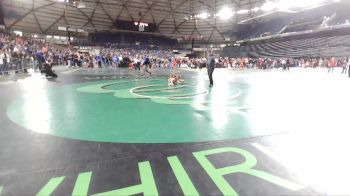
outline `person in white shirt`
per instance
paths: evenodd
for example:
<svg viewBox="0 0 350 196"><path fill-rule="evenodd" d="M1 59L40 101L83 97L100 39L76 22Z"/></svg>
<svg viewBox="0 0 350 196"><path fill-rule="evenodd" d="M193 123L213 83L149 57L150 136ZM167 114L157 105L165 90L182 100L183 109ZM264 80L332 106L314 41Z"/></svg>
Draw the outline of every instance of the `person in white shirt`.
<svg viewBox="0 0 350 196"><path fill-rule="evenodd" d="M8 71L8 67L11 61L11 57L10 52L9 52L5 49L3 49L4 58L3 63L2 71L4 75L9 75Z"/></svg>
<svg viewBox="0 0 350 196"><path fill-rule="evenodd" d="M349 58L347 63L348 75L350 78L350 58Z"/></svg>
<svg viewBox="0 0 350 196"><path fill-rule="evenodd" d="M341 62L342 68L342 72L340 73L345 74L347 73L347 69L348 65L347 66L348 60L344 59L346 60L342 60Z"/></svg>
<svg viewBox="0 0 350 196"><path fill-rule="evenodd" d="M137 58L139 57L135 57L133 60L134 64L134 70L137 71L137 70L140 71L141 67L141 63L139 59Z"/></svg>
<svg viewBox="0 0 350 196"><path fill-rule="evenodd" d="M1 50L0 48L0 75L4 74L3 73L3 71L4 65L5 55L2 48Z"/></svg>
<svg viewBox="0 0 350 196"><path fill-rule="evenodd" d="M286 59L282 59L282 62L281 62L283 70L287 69L286 68Z"/></svg>

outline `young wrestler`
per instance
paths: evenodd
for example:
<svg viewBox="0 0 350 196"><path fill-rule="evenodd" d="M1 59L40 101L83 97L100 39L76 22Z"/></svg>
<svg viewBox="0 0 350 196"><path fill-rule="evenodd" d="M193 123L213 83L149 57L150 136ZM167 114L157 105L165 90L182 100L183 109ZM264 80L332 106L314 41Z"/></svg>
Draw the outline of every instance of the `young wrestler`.
<svg viewBox="0 0 350 196"><path fill-rule="evenodd" d="M177 76L172 74L172 76L171 74L168 80L168 84L169 86L173 86L184 83L184 79L183 81L180 76Z"/></svg>

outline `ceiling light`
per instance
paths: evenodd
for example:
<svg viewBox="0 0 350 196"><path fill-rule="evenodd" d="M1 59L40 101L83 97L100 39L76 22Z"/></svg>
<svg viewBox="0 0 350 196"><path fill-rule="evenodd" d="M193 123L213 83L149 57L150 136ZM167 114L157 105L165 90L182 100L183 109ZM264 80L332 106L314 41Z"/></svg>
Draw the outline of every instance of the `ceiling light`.
<svg viewBox="0 0 350 196"><path fill-rule="evenodd" d="M16 33L15 34L19 36L23 36L23 32L21 31L16 30L12 32Z"/></svg>
<svg viewBox="0 0 350 196"><path fill-rule="evenodd" d="M271 11L275 9L276 9L276 3L269 1L268 1L262 5L261 9L265 11Z"/></svg>
<svg viewBox="0 0 350 196"><path fill-rule="evenodd" d="M208 13L204 12L202 13L197 15L196 17L203 19L207 19L209 15Z"/></svg>
<svg viewBox="0 0 350 196"><path fill-rule="evenodd" d="M219 17L222 19L228 19L232 17L233 16L233 12L232 9L225 7L221 9L217 15Z"/></svg>
<svg viewBox="0 0 350 196"><path fill-rule="evenodd" d="M237 10L237 14L245 14L249 13L249 10L247 9L243 9L238 11Z"/></svg>
<svg viewBox="0 0 350 196"><path fill-rule="evenodd" d="M82 0L80 0L77 4L77 8L82 9L86 8L86 6Z"/></svg>
<svg viewBox="0 0 350 196"><path fill-rule="evenodd" d="M257 12L261 9L258 7L253 7L255 8L251 9L251 11L256 12Z"/></svg>

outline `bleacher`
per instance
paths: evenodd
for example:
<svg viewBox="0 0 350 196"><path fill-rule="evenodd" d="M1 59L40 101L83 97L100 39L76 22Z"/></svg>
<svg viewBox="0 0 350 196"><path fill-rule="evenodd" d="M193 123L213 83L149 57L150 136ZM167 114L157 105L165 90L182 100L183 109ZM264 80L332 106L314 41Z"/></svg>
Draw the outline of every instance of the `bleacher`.
<svg viewBox="0 0 350 196"><path fill-rule="evenodd" d="M267 41L260 43L254 43L243 45L237 47L233 46L226 47L223 51L223 56L234 57L240 57L244 56L249 57L296 57L294 58L303 57L339 57L350 56L350 35L339 35L341 36L318 37L293 40L277 41Z"/></svg>
<svg viewBox="0 0 350 196"><path fill-rule="evenodd" d="M303 20L295 21L294 21L287 26L284 30L279 33L282 33L296 32L300 31L313 30L318 28L321 26L323 19L321 18L317 18L317 17L313 19L308 18Z"/></svg>
<svg viewBox="0 0 350 196"><path fill-rule="evenodd" d="M270 34L278 34L280 31L282 29L291 22L288 20L275 20L277 19L265 23L257 24L253 27L248 25L241 25L238 30L237 37L240 40L249 39L259 37L261 37L261 35L268 32Z"/></svg>
<svg viewBox="0 0 350 196"><path fill-rule="evenodd" d="M302 11L295 14L287 14L280 13L280 17L259 22L255 22L239 25L236 34L237 39L236 43L241 45L238 47L228 47L224 49L223 56L250 56L254 57L259 56L269 56L273 57L288 56L292 57L307 56L350 56L349 49L349 41L346 35L350 34L350 16L348 6L341 4L332 4L332 5L315 8L316 9ZM347 28L347 34L345 32L337 33L343 28Z"/></svg>
<svg viewBox="0 0 350 196"><path fill-rule="evenodd" d="M95 44L114 43L118 43L122 45L136 45L137 49L139 45L150 46L156 46L164 48L168 48L172 47L176 45L177 41L176 39L172 39L162 36L155 35L126 33L91 33L90 36L91 41Z"/></svg>

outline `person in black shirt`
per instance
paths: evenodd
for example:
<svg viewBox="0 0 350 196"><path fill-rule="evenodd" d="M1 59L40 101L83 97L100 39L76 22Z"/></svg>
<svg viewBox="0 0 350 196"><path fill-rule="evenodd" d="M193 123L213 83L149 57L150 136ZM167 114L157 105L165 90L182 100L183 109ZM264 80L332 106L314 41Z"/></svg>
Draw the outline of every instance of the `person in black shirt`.
<svg viewBox="0 0 350 196"><path fill-rule="evenodd" d="M43 66L44 66L44 72L46 75L46 77L51 76L51 77L55 77L56 79L57 75L57 74L53 72L51 64L51 60L47 60L49 61L45 62Z"/></svg>

